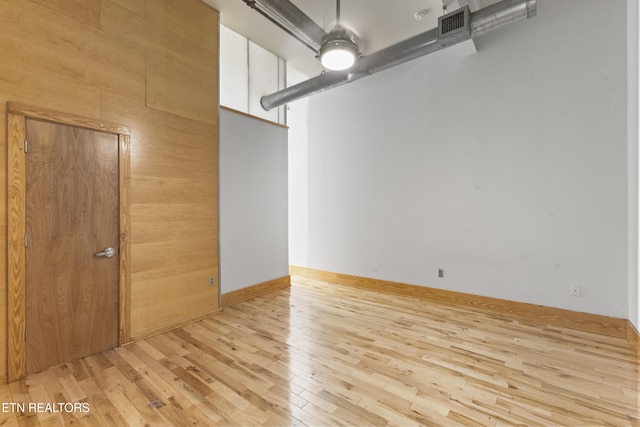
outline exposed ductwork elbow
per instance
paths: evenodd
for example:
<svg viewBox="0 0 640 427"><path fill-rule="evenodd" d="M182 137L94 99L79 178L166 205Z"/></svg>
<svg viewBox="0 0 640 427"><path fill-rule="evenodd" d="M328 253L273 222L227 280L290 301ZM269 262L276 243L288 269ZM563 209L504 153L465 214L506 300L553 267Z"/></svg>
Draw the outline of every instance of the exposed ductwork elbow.
<svg viewBox="0 0 640 427"><path fill-rule="evenodd" d="M267 111L298 99L306 97L349 83L378 72L412 60L481 35L507 24L532 17L536 15L537 0L503 0L498 3L477 11L469 16L470 23L467 31L452 31L450 35L443 36L441 27L435 28L367 56L361 57L352 69L345 71L330 71L324 72L318 76L261 98L261 105Z"/></svg>

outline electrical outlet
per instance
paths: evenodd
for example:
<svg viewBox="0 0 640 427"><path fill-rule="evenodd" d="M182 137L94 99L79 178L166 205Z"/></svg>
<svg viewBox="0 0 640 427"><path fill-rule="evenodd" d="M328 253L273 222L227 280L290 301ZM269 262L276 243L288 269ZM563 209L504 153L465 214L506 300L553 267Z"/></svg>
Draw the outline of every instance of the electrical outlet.
<svg viewBox="0 0 640 427"><path fill-rule="evenodd" d="M574 284L572 285L570 285L570 295L572 296L579 297L581 294L581 290L580 285Z"/></svg>
<svg viewBox="0 0 640 427"><path fill-rule="evenodd" d="M438 278L444 278L444 270L440 268L437 270Z"/></svg>
<svg viewBox="0 0 640 427"><path fill-rule="evenodd" d="M209 276L209 286L214 286L215 284L215 280L214 276Z"/></svg>

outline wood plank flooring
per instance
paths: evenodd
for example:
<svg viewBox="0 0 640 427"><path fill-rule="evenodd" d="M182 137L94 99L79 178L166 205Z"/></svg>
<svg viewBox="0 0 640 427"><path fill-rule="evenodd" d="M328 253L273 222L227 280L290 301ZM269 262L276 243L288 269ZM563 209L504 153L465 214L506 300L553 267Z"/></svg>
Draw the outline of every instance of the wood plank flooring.
<svg viewBox="0 0 640 427"><path fill-rule="evenodd" d="M536 324L410 298L354 289L294 277L290 287L226 309L222 315L167 333L54 368L0 388L0 425L105 425L109 426L142 425L314 426L551 425L638 425L638 357L624 339Z"/></svg>

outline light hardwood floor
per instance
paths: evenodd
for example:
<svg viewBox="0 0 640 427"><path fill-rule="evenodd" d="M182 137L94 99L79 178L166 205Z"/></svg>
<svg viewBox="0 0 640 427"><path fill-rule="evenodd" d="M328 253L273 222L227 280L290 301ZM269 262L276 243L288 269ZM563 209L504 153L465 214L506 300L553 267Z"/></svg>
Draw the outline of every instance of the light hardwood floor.
<svg viewBox="0 0 640 427"><path fill-rule="evenodd" d="M509 318L419 300L294 278L293 286L226 309L222 315L69 364L59 366L0 388L0 402L26 404L27 412L0 412L0 424L33 425L227 425L236 426L265 425L396 425L400 426L433 425L638 425L638 358L624 339L523 322ZM30 413L28 403L85 402L89 405L74 413Z"/></svg>

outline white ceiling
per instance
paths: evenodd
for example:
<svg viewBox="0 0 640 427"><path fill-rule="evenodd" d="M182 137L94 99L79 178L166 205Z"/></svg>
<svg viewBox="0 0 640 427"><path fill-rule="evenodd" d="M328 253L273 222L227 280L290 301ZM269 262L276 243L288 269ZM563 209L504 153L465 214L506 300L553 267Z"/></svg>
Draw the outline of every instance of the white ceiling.
<svg viewBox="0 0 640 427"><path fill-rule="evenodd" d="M469 4L472 11L499 1L492 0L341 0L341 24L353 31L360 37L360 49L364 56L437 26L437 18L443 14L443 2L451 5L448 10L454 10L461 4ZM270 22L260 14L246 6L243 0L202 0L220 11L221 24L246 37L266 49L288 61L291 66L310 76L318 74L322 69L313 52ZM335 24L336 0L291 0L295 5L327 31ZM426 14L421 20L416 20L415 13L426 9Z"/></svg>

